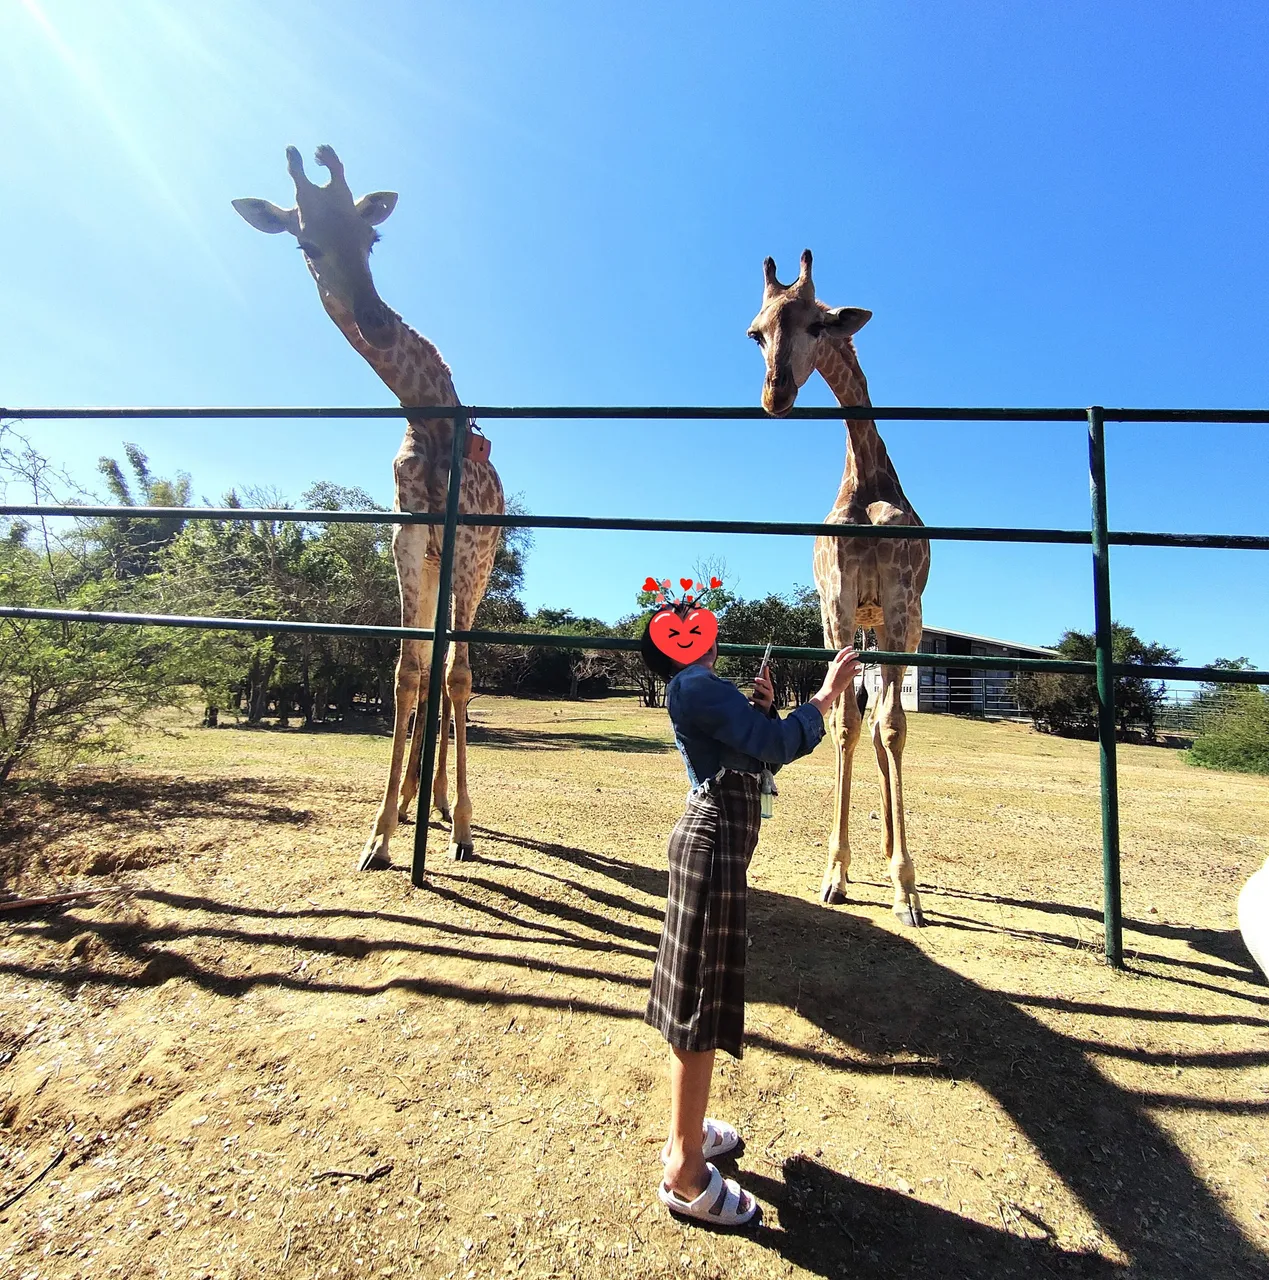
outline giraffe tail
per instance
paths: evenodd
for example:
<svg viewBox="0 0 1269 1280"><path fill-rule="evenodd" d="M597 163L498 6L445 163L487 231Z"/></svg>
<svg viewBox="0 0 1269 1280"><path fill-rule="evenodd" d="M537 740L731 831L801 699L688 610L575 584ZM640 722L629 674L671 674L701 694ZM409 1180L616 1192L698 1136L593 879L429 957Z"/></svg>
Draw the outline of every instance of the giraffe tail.
<svg viewBox="0 0 1269 1280"><path fill-rule="evenodd" d="M868 705L868 691L865 679L861 681L856 691L856 703L861 720Z"/></svg>

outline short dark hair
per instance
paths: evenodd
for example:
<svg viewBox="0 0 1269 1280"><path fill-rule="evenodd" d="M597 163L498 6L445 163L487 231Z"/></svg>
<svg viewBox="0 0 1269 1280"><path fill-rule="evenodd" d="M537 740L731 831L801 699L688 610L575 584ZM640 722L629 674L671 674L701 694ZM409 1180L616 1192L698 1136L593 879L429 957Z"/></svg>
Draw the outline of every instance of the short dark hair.
<svg viewBox="0 0 1269 1280"><path fill-rule="evenodd" d="M653 615L649 619L640 638L640 653L645 666L655 675L667 683L683 668L656 646L651 637L649 629Z"/></svg>

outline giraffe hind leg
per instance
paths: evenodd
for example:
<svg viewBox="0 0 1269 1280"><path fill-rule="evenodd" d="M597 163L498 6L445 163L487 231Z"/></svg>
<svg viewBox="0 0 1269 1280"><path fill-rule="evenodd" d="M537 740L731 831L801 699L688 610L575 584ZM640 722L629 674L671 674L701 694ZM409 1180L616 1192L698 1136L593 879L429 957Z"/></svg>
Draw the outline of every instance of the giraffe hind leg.
<svg viewBox="0 0 1269 1280"><path fill-rule="evenodd" d="M444 822L452 822L452 817L448 792L448 751L452 717L452 701L447 681L442 687L442 700L435 769L432 790L432 804Z"/></svg>

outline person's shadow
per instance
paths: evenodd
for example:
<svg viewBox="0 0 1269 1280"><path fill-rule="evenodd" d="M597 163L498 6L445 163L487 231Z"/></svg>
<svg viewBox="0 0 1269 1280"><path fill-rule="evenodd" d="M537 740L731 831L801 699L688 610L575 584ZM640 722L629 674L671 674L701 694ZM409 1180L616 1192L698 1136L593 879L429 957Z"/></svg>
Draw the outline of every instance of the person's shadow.
<svg viewBox="0 0 1269 1280"><path fill-rule="evenodd" d="M1133 1274L1097 1254L1066 1251L1049 1244L1043 1236L1027 1236L985 1225L898 1192L855 1181L805 1157L793 1157L783 1162L783 1181L743 1172L739 1178L756 1196L779 1204L780 1228L761 1224L752 1232L755 1239L793 1264L833 1280L893 1280L897 1277L963 1277L967 1280L1058 1275L1096 1280ZM1037 1217L1029 1217L1029 1227L1047 1230Z"/></svg>

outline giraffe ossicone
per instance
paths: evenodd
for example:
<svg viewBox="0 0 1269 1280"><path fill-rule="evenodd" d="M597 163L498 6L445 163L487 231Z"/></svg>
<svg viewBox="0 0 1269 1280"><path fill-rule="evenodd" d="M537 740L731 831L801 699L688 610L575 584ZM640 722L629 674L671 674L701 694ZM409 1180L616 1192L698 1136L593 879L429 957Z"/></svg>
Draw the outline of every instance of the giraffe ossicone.
<svg viewBox="0 0 1269 1280"><path fill-rule="evenodd" d="M787 415L812 372L818 371L844 408L868 406L868 390L852 340L873 313L854 307L830 308L815 297L811 252L802 253L799 277L790 285L780 284L773 258L765 259L762 307L747 331L762 349L766 365L761 404L773 416ZM917 652L922 634L921 596L928 578L931 552L926 538L823 537L815 540L814 570L826 645L837 650L851 643L858 629L874 629L882 651ZM906 836L901 778L907 721L900 697L905 666L882 666L882 687L872 715L871 736L882 782L883 854L889 861L896 916L907 925L924 923ZM866 417L848 419L844 470L837 497L824 523L922 526L905 494L874 421ZM853 755L861 732L862 702L847 694L834 707L832 730L837 751L834 816L820 898L829 904L845 902L850 865L849 810Z"/></svg>
<svg viewBox="0 0 1269 1280"><path fill-rule="evenodd" d="M327 314L405 408L460 405L449 369L433 344L409 326L378 297L369 262L378 229L395 208L397 193L378 190L354 200L341 160L330 146L318 147L314 160L331 175L324 186L310 181L297 148L287 147L287 167L295 187L296 205L287 209L257 198L233 200L233 206L250 225L268 234L288 233L296 238ZM450 646L441 708L426 706L426 687L432 649L431 642L404 640L396 668L393 743L385 792L358 864L362 870L389 866L389 840L418 792L421 749L427 717L441 716L432 804L450 821L446 761L452 712L456 763L456 794L452 817L451 852L459 858L472 854L471 805L466 772L466 715L471 693L471 674L467 643ZM444 513L455 422L445 417L407 422L404 440L393 462L396 512ZM404 626L431 629L436 619L442 531L438 526L398 525L392 541ZM488 582L501 535L498 528L458 527L450 607L452 629L469 631ZM464 514L505 514L504 492L495 468L477 449L463 467L459 510Z"/></svg>

